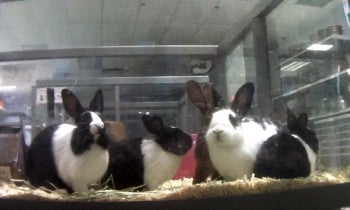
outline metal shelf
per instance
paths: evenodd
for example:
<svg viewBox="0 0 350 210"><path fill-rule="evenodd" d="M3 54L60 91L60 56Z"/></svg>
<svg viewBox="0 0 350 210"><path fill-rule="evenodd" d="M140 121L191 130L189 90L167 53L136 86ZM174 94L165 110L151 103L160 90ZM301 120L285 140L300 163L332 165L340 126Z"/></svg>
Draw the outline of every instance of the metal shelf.
<svg viewBox="0 0 350 210"><path fill-rule="evenodd" d="M323 154L318 154L318 157L328 157L331 156L329 157L342 156L350 156L350 153L341 153L337 154L336 153L332 154L327 154L321 155Z"/></svg>
<svg viewBox="0 0 350 210"><path fill-rule="evenodd" d="M53 80L36 80L36 87L55 87L76 86L80 86L103 85L122 85L145 84L180 84L185 83L189 80L194 80L200 83L205 83L209 82L209 78L206 74L205 76L160 76L138 77L106 77L84 78L71 79Z"/></svg>
<svg viewBox="0 0 350 210"><path fill-rule="evenodd" d="M306 53L307 53L311 52L305 49L299 53L291 57L290 57L284 61L280 63L273 69L278 68L296 59L301 58L305 59L306 56L302 56ZM344 35L332 35L324 39L317 43L317 44L321 44L326 42L332 39L337 40L349 41L350 39L348 36ZM314 54L313 52L312 54Z"/></svg>
<svg viewBox="0 0 350 210"><path fill-rule="evenodd" d="M331 74L328 76L306 85L304 85L300 87L282 94L273 98L273 100L275 100L293 95L306 90L313 86L335 78L341 75L346 73L350 73L350 68L345 70L340 71L342 72L338 72ZM299 53L291 57L280 63L279 64L279 65L275 67L273 68L278 68L293 61L297 59L302 59L315 58L315 53L309 51L305 49ZM349 41L350 39L348 36L342 35L332 35L317 43L321 44L331 40L345 41ZM334 51L330 51L332 52L316 52L318 53L325 54L334 53Z"/></svg>
<svg viewBox="0 0 350 210"><path fill-rule="evenodd" d="M135 46L106 46L92 47L78 48L56 49L30 50L13 51L5 52L0 52L0 62L5 61L16 61L31 60L54 59L72 58L93 57L105 57L128 56L157 55L161 56L166 55L210 55L215 56L217 53L218 45L137 45Z"/></svg>
<svg viewBox="0 0 350 210"><path fill-rule="evenodd" d="M2 112L4 113L0 113L0 119L5 119L9 117L18 117L18 121L16 122L0 122L0 127L3 128L11 128L9 127L16 128L22 128L23 126L23 121L27 116L27 115L21 112Z"/></svg>
<svg viewBox="0 0 350 210"><path fill-rule="evenodd" d="M306 90L316 85L332 79L337 78L337 77L342 75L346 73L350 74L350 69L346 69L338 73L339 72L330 75L326 77L309 84L305 85L291 91L289 91L279 96L274 97L273 100L275 100L286 97L293 95Z"/></svg>
<svg viewBox="0 0 350 210"><path fill-rule="evenodd" d="M343 139L329 140L327 140L319 141L320 146L323 145L327 144L331 144L343 142L350 141L350 140L349 138L345 138Z"/></svg>
<svg viewBox="0 0 350 210"><path fill-rule="evenodd" d="M332 113L309 118L310 121L317 121L326 120L322 122L318 122L314 125L318 124L330 122L334 121L333 117L345 118L350 117L350 115L343 116L346 114L350 113L350 108L347 108L340 111L337 111Z"/></svg>

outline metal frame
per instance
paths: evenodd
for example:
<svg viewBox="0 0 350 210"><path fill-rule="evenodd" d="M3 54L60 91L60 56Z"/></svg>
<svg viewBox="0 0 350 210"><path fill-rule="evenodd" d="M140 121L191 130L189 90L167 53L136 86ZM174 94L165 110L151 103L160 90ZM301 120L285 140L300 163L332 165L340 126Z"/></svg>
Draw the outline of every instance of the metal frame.
<svg viewBox="0 0 350 210"><path fill-rule="evenodd" d="M180 84L185 83L189 80L194 80L200 83L205 83L209 82L209 78L206 74L206 76L162 76L140 77L108 77L86 78L69 79L55 80L36 80L36 87L57 87L70 86L103 85L125 85L148 84Z"/></svg>
<svg viewBox="0 0 350 210"><path fill-rule="evenodd" d="M120 102L120 85L126 85L149 84L183 84L190 80L194 80L200 83L209 83L209 75L204 76L163 76L141 77L107 77L89 78L54 80L36 80L36 86L32 86L32 98L36 99L36 89L44 87L86 86L101 85L110 85L114 86L115 92L115 98L113 106L111 103L108 105L114 107L115 117L116 120L120 120L121 110L126 107L131 108L139 108L132 111L133 112L140 109L142 111L146 107L154 108L155 107L168 107L176 109L183 104L183 101L152 102ZM171 108L163 111L165 112L172 112ZM32 107L35 107L35 99L32 102ZM32 112L32 116L35 116L35 112L33 108ZM157 113L164 113L159 110L157 110ZM122 113L130 113L124 111Z"/></svg>
<svg viewBox="0 0 350 210"><path fill-rule="evenodd" d="M4 52L0 52L0 62L7 61L39 60L46 59L78 58L87 57L104 57L131 56L154 55L217 55L218 45L137 45L135 46L109 46L91 47L77 48L55 49L30 50L14 51Z"/></svg>
<svg viewBox="0 0 350 210"><path fill-rule="evenodd" d="M121 109L126 108L143 108L148 107L146 108L159 107L173 107L175 108L180 106L183 105L183 102L175 101L167 101L165 102L121 102L120 105Z"/></svg>

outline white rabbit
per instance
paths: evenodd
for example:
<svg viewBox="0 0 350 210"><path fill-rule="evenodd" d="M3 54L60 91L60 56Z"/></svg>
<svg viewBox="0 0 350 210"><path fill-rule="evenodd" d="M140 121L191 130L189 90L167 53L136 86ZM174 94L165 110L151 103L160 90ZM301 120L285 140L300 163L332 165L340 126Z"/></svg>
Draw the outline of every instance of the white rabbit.
<svg viewBox="0 0 350 210"><path fill-rule="evenodd" d="M250 108L252 103L254 92L254 87L253 83L247 83L240 87L235 96L233 102L230 108L223 108L213 113L206 135L206 141L208 145L209 155L214 166L225 180L232 180L245 177L246 174L249 178L252 174L255 160L262 144L267 138L277 133L278 127L269 120L267 119L257 119L246 117L246 115Z"/></svg>

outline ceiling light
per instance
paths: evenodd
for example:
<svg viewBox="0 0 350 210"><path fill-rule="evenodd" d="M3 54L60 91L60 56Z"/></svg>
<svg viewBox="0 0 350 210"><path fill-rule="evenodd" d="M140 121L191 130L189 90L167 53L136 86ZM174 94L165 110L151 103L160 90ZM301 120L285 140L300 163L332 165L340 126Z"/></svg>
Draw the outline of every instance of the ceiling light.
<svg viewBox="0 0 350 210"><path fill-rule="evenodd" d="M18 87L14 86L0 86L0 91L11 91L16 89Z"/></svg>
<svg viewBox="0 0 350 210"><path fill-rule="evenodd" d="M292 72L290 71L295 71L311 63L312 62L295 62L297 61L293 62L287 65L282 67L281 70L281 71L285 71L288 72L286 71Z"/></svg>
<svg viewBox="0 0 350 210"><path fill-rule="evenodd" d="M333 46L333 45L317 44L314 44L310 45L307 49L307 50L314 51L326 51L332 48Z"/></svg>

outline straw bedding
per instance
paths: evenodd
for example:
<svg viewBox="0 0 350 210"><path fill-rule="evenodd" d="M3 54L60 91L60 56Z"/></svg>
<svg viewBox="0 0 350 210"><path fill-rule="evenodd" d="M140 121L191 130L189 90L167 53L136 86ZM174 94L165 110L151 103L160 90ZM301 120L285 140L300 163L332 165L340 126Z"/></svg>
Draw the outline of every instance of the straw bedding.
<svg viewBox="0 0 350 210"><path fill-rule="evenodd" d="M43 188L35 188L31 186L26 182L22 180L18 180L4 181L0 182L0 198L8 198L38 200L51 200L74 201L140 201L163 200L181 199L202 198L242 195L300 189L317 186L322 186L350 182L350 166L345 170L336 170L324 172L317 172L306 178L292 179L284 179L286 180L266 178L258 179L259 178L242 179L230 182L216 181L210 181L200 184L192 185L192 179L172 180L165 183L156 190L144 192L120 191L105 189L91 190L87 193L78 193L68 194L62 190L49 191Z"/></svg>

